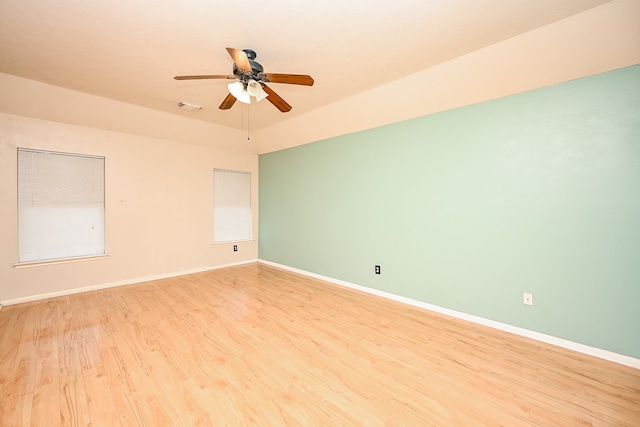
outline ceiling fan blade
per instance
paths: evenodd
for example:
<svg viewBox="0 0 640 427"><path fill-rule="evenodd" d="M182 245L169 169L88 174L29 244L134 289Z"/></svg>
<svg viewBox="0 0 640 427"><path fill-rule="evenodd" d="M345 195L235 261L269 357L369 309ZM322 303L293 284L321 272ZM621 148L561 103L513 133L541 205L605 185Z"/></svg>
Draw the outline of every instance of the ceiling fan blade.
<svg viewBox="0 0 640 427"><path fill-rule="evenodd" d="M230 109L234 104L236 101L236 99L230 92L223 101L219 107L219 109L224 110Z"/></svg>
<svg viewBox="0 0 640 427"><path fill-rule="evenodd" d="M292 74L270 73L266 73L266 82L291 84L311 86L315 83L312 77L308 75Z"/></svg>
<svg viewBox="0 0 640 427"><path fill-rule="evenodd" d="M277 108L282 112L288 112L293 108L269 87L266 84L262 83L261 84L263 88L268 95L267 100L273 104Z"/></svg>
<svg viewBox="0 0 640 427"><path fill-rule="evenodd" d="M246 52L236 49L227 47L226 49L232 58L237 67L240 69L250 73L254 73L253 72L251 65L247 56Z"/></svg>
<svg viewBox="0 0 640 427"><path fill-rule="evenodd" d="M204 79L233 79L237 77L230 75L191 75L189 76L175 76L174 79L179 80L183 80Z"/></svg>

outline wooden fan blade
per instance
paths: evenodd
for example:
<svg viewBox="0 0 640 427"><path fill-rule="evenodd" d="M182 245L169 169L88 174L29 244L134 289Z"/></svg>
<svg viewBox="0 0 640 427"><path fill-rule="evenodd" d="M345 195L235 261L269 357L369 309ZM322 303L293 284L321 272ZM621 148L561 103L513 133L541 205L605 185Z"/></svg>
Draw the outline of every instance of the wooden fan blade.
<svg viewBox="0 0 640 427"><path fill-rule="evenodd" d="M219 109L224 110L230 109L234 104L236 101L236 99L230 92L223 101L219 107Z"/></svg>
<svg viewBox="0 0 640 427"><path fill-rule="evenodd" d="M271 73L266 73L266 81L274 83L281 83L311 86L315 83L312 77L308 75L291 74Z"/></svg>
<svg viewBox="0 0 640 427"><path fill-rule="evenodd" d="M253 74L253 71L246 53L244 51L232 48L227 47L226 49L232 58L237 67L240 69Z"/></svg>
<svg viewBox="0 0 640 427"><path fill-rule="evenodd" d="M174 79L179 80L205 79L233 79L237 77L230 75L191 75L189 76L175 76Z"/></svg>
<svg viewBox="0 0 640 427"><path fill-rule="evenodd" d="M262 83L263 88L268 95L267 100L273 104L277 108L282 112L288 112L293 108L269 87L266 84Z"/></svg>

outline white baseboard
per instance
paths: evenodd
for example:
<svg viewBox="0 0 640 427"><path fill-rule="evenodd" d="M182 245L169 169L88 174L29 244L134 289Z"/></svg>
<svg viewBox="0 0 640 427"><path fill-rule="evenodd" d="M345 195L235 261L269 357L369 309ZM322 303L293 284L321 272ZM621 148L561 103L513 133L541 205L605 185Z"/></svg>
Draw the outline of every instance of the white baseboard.
<svg viewBox="0 0 640 427"><path fill-rule="evenodd" d="M216 266L203 267L164 274L141 277L114 282L83 287L54 292L35 295L7 300L0 301L0 306L5 305L7 306L63 296L103 289L157 280L185 275L224 268L247 264L256 263L257 259L253 259L234 263Z"/></svg>
<svg viewBox="0 0 640 427"><path fill-rule="evenodd" d="M518 335L564 348L624 365L640 369L640 359L597 348L548 335L511 325L430 304L394 294L336 279L265 260L259 259L258 262L278 268L346 287L361 291L432 311Z"/></svg>

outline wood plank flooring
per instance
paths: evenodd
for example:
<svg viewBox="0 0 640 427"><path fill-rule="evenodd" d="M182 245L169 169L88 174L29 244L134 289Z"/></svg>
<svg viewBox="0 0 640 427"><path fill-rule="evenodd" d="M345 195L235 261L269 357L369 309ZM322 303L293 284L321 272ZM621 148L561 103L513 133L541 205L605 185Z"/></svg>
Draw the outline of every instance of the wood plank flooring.
<svg viewBox="0 0 640 427"><path fill-rule="evenodd" d="M471 426L640 426L640 370L609 362L262 265L249 265L5 307L0 313L0 426L15 426Z"/></svg>

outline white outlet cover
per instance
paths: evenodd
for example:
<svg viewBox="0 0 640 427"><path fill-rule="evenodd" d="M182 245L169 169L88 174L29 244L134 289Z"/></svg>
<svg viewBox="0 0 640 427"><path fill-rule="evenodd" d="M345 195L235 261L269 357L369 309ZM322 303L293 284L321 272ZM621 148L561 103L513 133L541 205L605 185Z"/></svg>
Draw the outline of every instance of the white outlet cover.
<svg viewBox="0 0 640 427"><path fill-rule="evenodd" d="M523 304L532 306L533 304L533 295L530 293L523 293Z"/></svg>

